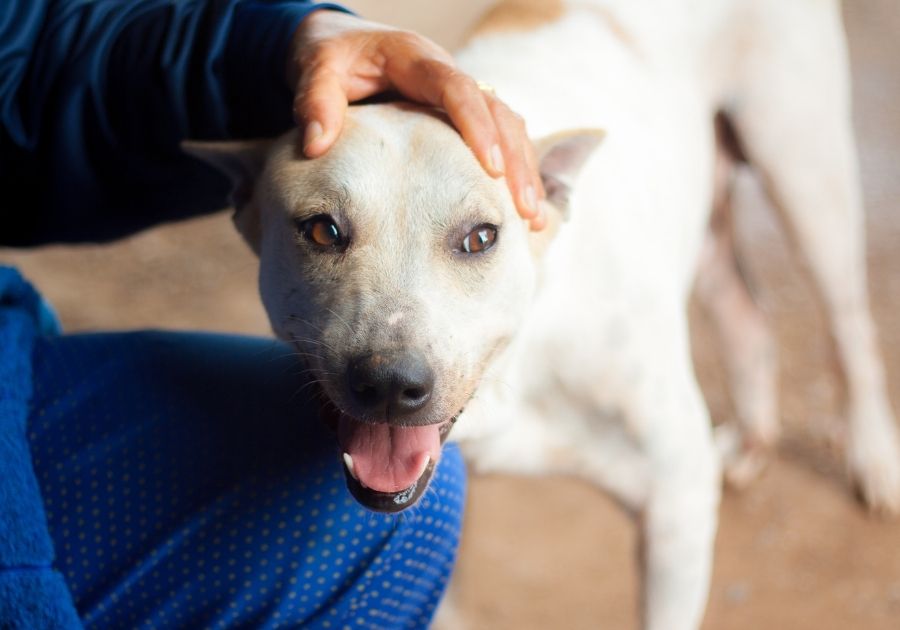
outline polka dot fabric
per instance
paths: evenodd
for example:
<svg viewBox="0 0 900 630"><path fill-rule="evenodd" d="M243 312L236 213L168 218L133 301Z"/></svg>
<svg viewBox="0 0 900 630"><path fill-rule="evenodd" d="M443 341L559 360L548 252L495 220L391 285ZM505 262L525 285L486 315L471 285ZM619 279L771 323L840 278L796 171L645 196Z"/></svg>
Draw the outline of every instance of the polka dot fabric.
<svg viewBox="0 0 900 630"><path fill-rule="evenodd" d="M347 492L334 438L315 415L297 374L301 371L285 346L262 340L213 335L146 332L61 337L40 342L35 351L35 393L29 439L61 572L65 575L83 621L88 628L425 628L449 579L458 543L464 499L465 470L456 447L447 447L428 492L412 510L391 517L362 509Z"/></svg>

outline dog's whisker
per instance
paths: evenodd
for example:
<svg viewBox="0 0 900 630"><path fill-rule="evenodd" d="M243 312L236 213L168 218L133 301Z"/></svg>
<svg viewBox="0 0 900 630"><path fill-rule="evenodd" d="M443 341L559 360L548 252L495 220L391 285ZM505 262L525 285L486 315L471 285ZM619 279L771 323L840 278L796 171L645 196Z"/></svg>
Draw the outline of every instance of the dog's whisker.
<svg viewBox="0 0 900 630"><path fill-rule="evenodd" d="M292 373L291 376L301 377L310 374L312 374L324 377L334 377L339 375L333 372L321 372L313 368L308 368L298 372ZM324 381L328 379L322 378L316 380L320 381Z"/></svg>
<svg viewBox="0 0 900 630"><path fill-rule="evenodd" d="M285 318L289 321L292 321L301 323L312 328L317 332L321 333L325 332L321 326L314 323L310 320L300 317L295 314L290 314Z"/></svg>
<svg viewBox="0 0 900 630"><path fill-rule="evenodd" d="M325 360L323 356L319 354L310 352L297 352L288 356L305 359L308 358L312 358L320 361Z"/></svg>
<svg viewBox="0 0 900 630"><path fill-rule="evenodd" d="M495 384L500 385L511 391L514 391L514 386L509 381L496 376L485 375L481 377L481 382L484 383L486 382Z"/></svg>
<svg viewBox="0 0 900 630"><path fill-rule="evenodd" d="M257 357L263 357L268 355L268 363L274 362L289 355L290 351L284 347L282 343L276 339L271 339L269 344L255 353ZM277 352L281 349L281 353Z"/></svg>
<svg viewBox="0 0 900 630"><path fill-rule="evenodd" d="M309 338L302 337L296 336L292 336L292 340L298 343L305 344L309 344L322 347L326 350L333 356L336 358L340 358L340 353L327 343L322 341Z"/></svg>
<svg viewBox="0 0 900 630"><path fill-rule="evenodd" d="M346 328L348 332L351 336L354 335L354 332L350 325L337 313L333 309L326 307L326 310L330 313L342 323Z"/></svg>
<svg viewBox="0 0 900 630"><path fill-rule="evenodd" d="M291 340L302 343L311 343L311 344L324 346L336 354L338 354L334 349L334 348L325 342L323 340L297 334L291 331Z"/></svg>
<svg viewBox="0 0 900 630"><path fill-rule="evenodd" d="M292 403L298 395L315 386L326 382L326 379L311 379L299 387L294 393L291 398ZM318 389L313 389L314 397L319 399L318 402L323 403L325 398L320 393Z"/></svg>

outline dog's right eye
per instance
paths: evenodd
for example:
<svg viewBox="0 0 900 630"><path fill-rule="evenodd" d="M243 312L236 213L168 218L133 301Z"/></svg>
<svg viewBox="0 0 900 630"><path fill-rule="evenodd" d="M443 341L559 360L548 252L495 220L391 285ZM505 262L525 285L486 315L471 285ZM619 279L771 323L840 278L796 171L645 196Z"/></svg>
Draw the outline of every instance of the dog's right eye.
<svg viewBox="0 0 900 630"><path fill-rule="evenodd" d="M317 246L323 248L343 250L347 244L347 240L341 232L333 218L328 215L318 215L311 218L297 222L297 230L305 239Z"/></svg>

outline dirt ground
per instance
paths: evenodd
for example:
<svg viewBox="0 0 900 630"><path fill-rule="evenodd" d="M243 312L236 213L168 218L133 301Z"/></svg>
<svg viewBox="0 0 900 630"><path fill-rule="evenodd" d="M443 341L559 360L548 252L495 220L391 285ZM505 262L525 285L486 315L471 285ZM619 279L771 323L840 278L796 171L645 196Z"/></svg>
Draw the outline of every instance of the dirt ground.
<svg viewBox="0 0 900 630"><path fill-rule="evenodd" d="M829 369L830 351L822 320L797 261L792 258L771 214L748 176L740 182L739 238L752 279L780 340L782 408L786 436L765 476L745 492L724 494L713 584L705 625L706 629L811 628L828 630L900 628L900 520L885 521L868 516L853 499L834 440L840 433L837 380ZM471 479L469 511L460 563L461 601L480 629L631 628L635 622L637 574L633 563L635 535L631 522L604 496L584 484L562 479L517 479L497 476ZM214 216L162 227L110 246L50 247L35 251L0 250L0 262L17 264L55 304L68 331L145 327L269 333L255 290L255 261L231 229L226 213ZM900 409L900 139L900 9L895 0L855 0L845 5L855 79L854 95L868 213L870 283L895 409ZM446 3L351 1L364 15L420 29L452 47L484 1ZM721 367L699 312L694 315L697 366L714 418L725 419L731 412L731 403L720 379Z"/></svg>

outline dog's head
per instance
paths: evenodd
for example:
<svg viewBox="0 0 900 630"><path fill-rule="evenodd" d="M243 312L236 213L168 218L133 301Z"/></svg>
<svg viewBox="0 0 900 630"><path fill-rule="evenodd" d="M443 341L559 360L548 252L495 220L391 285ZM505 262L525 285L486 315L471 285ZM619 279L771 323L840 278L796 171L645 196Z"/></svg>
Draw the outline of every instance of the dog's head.
<svg viewBox="0 0 900 630"><path fill-rule="evenodd" d="M296 347L320 393L324 415L337 430L350 489L359 502L374 510L394 512L413 504L426 487L448 431L475 390L488 362L510 341L527 310L535 288L535 244L518 216L504 181L490 178L458 135L437 112L403 105L371 105L351 108L340 139L324 157L313 160L303 158L295 130L272 142L188 144L185 149L224 170L234 180L235 223L260 258L260 291L275 333ZM598 132L572 132L539 144L553 225L565 208L572 179L600 138Z"/></svg>

